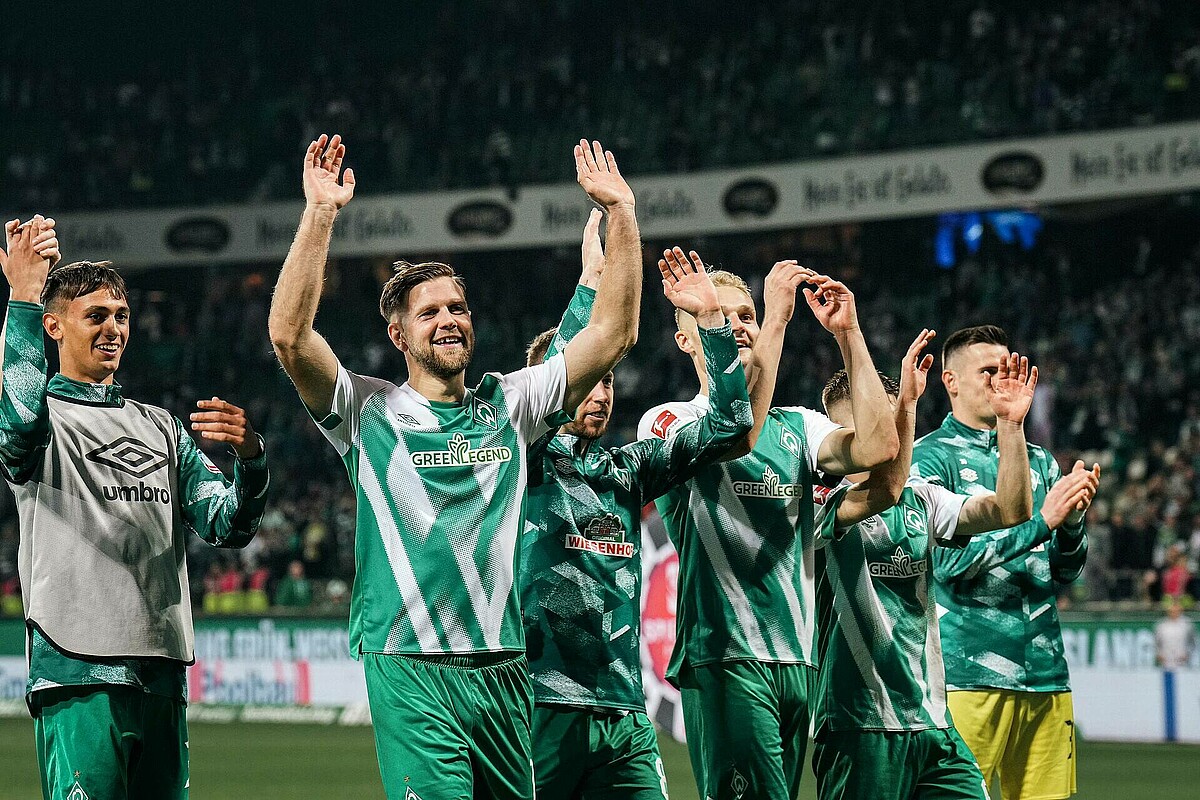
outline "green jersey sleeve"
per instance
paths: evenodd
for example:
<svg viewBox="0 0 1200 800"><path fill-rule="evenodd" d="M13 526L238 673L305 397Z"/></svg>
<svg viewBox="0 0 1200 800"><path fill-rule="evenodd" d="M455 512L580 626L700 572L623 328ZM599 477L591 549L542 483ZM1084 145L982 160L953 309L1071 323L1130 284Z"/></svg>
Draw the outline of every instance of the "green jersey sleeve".
<svg viewBox="0 0 1200 800"><path fill-rule="evenodd" d="M589 322L596 295L596 291L579 283L553 338L544 358L546 360L560 352Z"/></svg>
<svg viewBox="0 0 1200 800"><path fill-rule="evenodd" d="M973 578L1012 559L1026 554L1033 548L1050 540L1051 533L1039 510L1031 520L1016 527L994 531L969 538L963 544L961 537L948 546L936 548L933 552L934 573L938 581L949 581Z"/></svg>
<svg viewBox="0 0 1200 800"><path fill-rule="evenodd" d="M753 423L744 371L738 359L738 351L730 324L726 324L720 328L699 330L707 367L710 404L709 410L696 420L679 428L674 435L664 439L655 437L641 440L623 449L637 464L636 469L643 492L643 503L653 500L686 481L717 460L751 429Z"/></svg>
<svg viewBox="0 0 1200 800"><path fill-rule="evenodd" d="M181 421L176 419L179 460L179 481L182 498L182 514L187 524L205 541L217 547L238 548L246 546L256 533L265 510L269 476L265 448L257 458L245 461L239 458L235 461L233 481L229 481L217 466L202 453L194 440L185 432Z"/></svg>
<svg viewBox="0 0 1200 800"><path fill-rule="evenodd" d="M1048 546L1049 561L1052 579L1059 583L1070 583L1077 579L1081 573L1086 561L1088 550L1088 542L1084 525L1082 521L1075 528L1064 524L1054 531ZM1051 487L1062 478L1061 469L1054 458L1047 456L1045 473L1047 488Z"/></svg>
<svg viewBox="0 0 1200 800"><path fill-rule="evenodd" d="M47 397L47 366L41 321L44 308L39 304L10 300L3 333L2 390L0 394L0 465L9 481L21 483L26 481L48 443L50 431Z"/></svg>

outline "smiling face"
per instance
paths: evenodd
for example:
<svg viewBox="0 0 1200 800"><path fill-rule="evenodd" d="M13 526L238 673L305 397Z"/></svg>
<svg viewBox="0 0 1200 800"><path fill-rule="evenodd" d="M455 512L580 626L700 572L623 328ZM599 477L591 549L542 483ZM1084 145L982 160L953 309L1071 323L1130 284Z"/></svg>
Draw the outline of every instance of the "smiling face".
<svg viewBox="0 0 1200 800"><path fill-rule="evenodd" d="M68 378L91 383L111 383L129 338L129 324L130 312L126 298L114 296L109 289L104 287L66 302L59 301L48 306L43 318L44 328L58 346L61 372Z"/></svg>
<svg viewBox="0 0 1200 800"><path fill-rule="evenodd" d="M388 324L389 336L406 357L411 375L415 368L433 375L442 380L448 380L463 372L472 359L475 342L471 317L462 287L452 277L438 277L419 284L409 292L405 306L397 315L398 320Z"/></svg>
<svg viewBox="0 0 1200 800"><path fill-rule="evenodd" d="M753 346L760 332L755 308L752 298L742 289L728 285L717 285L716 290L723 315L731 326L733 335L738 348L739 359L745 371L750 368L753 358ZM704 359L702 346L699 339L697 322L689 314L681 314L679 320L679 331L676 335L676 340L681 350L692 355L696 361L698 373L704 369Z"/></svg>

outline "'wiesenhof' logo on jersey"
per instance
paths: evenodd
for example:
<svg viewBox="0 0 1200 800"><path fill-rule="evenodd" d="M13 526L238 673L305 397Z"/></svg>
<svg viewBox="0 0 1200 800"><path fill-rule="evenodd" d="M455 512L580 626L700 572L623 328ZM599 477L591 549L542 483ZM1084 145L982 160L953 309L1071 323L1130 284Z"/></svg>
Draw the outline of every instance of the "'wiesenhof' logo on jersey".
<svg viewBox="0 0 1200 800"><path fill-rule="evenodd" d="M583 534L567 534L565 538L565 546L569 549L595 553L601 555L628 558L634 556L634 545L626 540L626 532L620 520L616 515L609 513L591 520L584 529Z"/></svg>
<svg viewBox="0 0 1200 800"><path fill-rule="evenodd" d="M411 461L416 469L443 467L464 466L510 461L513 456L512 450L506 446L471 449L471 443L460 433L456 433L447 443L447 449L439 451L420 451L411 453Z"/></svg>
<svg viewBox="0 0 1200 800"><path fill-rule="evenodd" d="M139 440L128 436L122 436L87 453L85 459L112 468L137 478L142 478L164 467L169 461L167 454L152 448Z"/></svg>
<svg viewBox="0 0 1200 800"><path fill-rule="evenodd" d="M915 561L898 546L890 561L883 562L868 562L868 571L873 577L888 578L914 578L926 574L928 564L925 560Z"/></svg>
<svg viewBox="0 0 1200 800"><path fill-rule="evenodd" d="M798 497L803 490L803 486L799 484L783 484L778 476L769 466L764 470L763 482L741 481L733 482L732 487L735 494L744 497L763 497L787 499Z"/></svg>

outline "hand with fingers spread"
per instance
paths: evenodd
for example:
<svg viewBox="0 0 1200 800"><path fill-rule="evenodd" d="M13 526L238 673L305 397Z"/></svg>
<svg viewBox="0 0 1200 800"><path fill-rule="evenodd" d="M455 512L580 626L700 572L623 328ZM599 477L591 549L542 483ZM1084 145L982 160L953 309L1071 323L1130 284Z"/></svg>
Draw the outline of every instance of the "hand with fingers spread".
<svg viewBox="0 0 1200 800"><path fill-rule="evenodd" d="M610 210L619 207L633 208L635 203L633 191L621 175L612 152L603 149L599 141L593 141L589 147L587 140L581 140L574 150L578 182L591 199L598 204Z"/></svg>
<svg viewBox="0 0 1200 800"><path fill-rule="evenodd" d="M354 169L347 168L339 181L346 149L338 133L331 138L323 134L310 144L305 155L303 170L303 183L306 200L309 207L325 207L336 211L346 205L353 197L355 186Z"/></svg>
<svg viewBox="0 0 1200 800"><path fill-rule="evenodd" d="M17 220L8 221L5 225L7 252L0 251L0 267L9 283L11 291L11 299L31 303L41 303L41 296L50 268L59 258L58 243L54 229L54 220L38 215L23 225Z"/></svg>
<svg viewBox="0 0 1200 800"><path fill-rule="evenodd" d="M1078 461L1073 471L1062 478L1050 488L1045 497L1041 510L1042 516L1049 528L1054 531L1068 521L1071 515L1077 513L1080 519L1084 510L1089 506L1097 491L1100 471L1098 464L1091 470L1083 469L1083 461Z"/></svg>
<svg viewBox="0 0 1200 800"><path fill-rule="evenodd" d="M814 273L804 281L816 286L815 290L807 288L803 290L807 302L815 317L825 329L836 336L858 330L859 326L856 311L854 294L843 284L826 275Z"/></svg>
<svg viewBox="0 0 1200 800"><path fill-rule="evenodd" d="M796 260L789 259L777 262L772 268L764 282L764 308L763 325L775 322L785 325L791 320L795 308L796 292L800 284L815 275L811 269L800 266Z"/></svg>
<svg viewBox="0 0 1200 800"><path fill-rule="evenodd" d="M936 335L936 331L924 328L909 347L903 360L900 378L899 404L907 410L914 409L918 399L922 396L927 384L928 373L935 359L932 354L921 353Z"/></svg>
<svg viewBox="0 0 1200 800"><path fill-rule="evenodd" d="M244 461L254 459L263 453L260 441L249 422L243 409L215 396L210 400L199 400L196 405L201 411L190 414L191 428L199 432L202 438L210 441L230 443L238 457Z"/></svg>
<svg viewBox="0 0 1200 800"><path fill-rule="evenodd" d="M1038 377L1038 370L1036 366L1030 366L1028 358L1013 352L1006 358L1000 358L997 371L990 379L990 387L989 402L998 419L1015 424L1022 424L1031 406Z"/></svg>
<svg viewBox="0 0 1200 800"><path fill-rule="evenodd" d="M603 212L593 207L590 212L589 217L584 229L582 245L582 271L579 283L593 289L597 287L605 266L605 256L600 236L600 224L603 218Z"/></svg>
<svg viewBox="0 0 1200 800"><path fill-rule="evenodd" d="M696 318L698 325L706 329L723 327L724 321L717 292L699 255L694 250L686 257L681 247L665 250L658 264L661 273L664 294L672 305Z"/></svg>

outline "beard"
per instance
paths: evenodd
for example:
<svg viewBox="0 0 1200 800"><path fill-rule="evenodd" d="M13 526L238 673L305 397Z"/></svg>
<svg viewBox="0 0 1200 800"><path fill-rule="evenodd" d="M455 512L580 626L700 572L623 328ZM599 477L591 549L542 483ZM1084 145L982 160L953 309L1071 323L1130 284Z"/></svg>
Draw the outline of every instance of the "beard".
<svg viewBox="0 0 1200 800"><path fill-rule="evenodd" d="M608 418L601 422L581 416L564 426L562 430L566 433L587 440L598 440L605 434L608 424Z"/></svg>
<svg viewBox="0 0 1200 800"><path fill-rule="evenodd" d="M436 346L426 342L421 347L409 346L409 353L422 369L440 379L445 380L452 378L465 370L473 357L474 343L473 335L463 334L464 343L461 348L451 353L443 352Z"/></svg>

